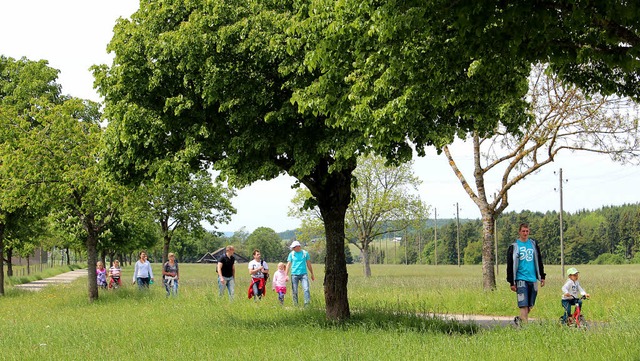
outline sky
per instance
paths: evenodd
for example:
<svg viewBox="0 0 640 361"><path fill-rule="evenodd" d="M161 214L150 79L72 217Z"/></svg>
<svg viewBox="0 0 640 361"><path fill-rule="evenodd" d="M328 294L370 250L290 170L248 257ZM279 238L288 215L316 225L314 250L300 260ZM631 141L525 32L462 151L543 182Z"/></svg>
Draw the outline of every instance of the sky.
<svg viewBox="0 0 640 361"><path fill-rule="evenodd" d="M93 77L89 69L94 64L111 64L112 55L106 53L106 46L112 37L115 21L120 17L128 17L138 9L138 0L111 0L107 1L85 0L0 0L0 55L17 58L25 57L31 60L47 59L50 66L61 71L58 80L64 93L80 98L102 101L93 88ZM510 205L506 211L532 210L537 211L560 210L560 168L563 172L562 195L563 210L569 212L597 209L606 206L640 202L640 166L616 164L605 156L586 153L560 153L555 162L546 166L514 187L510 193ZM280 232L298 227L301 222L287 216L295 192L291 188L295 180L287 175L269 181L260 181L239 191L232 201L237 213L229 224L218 225L219 230L229 232L241 230L251 232L259 227L268 227ZM457 205L460 218L480 218L479 210L466 194L443 156L430 149L426 157L415 159L413 169L422 183L418 190L422 200L431 206L431 219L437 211L437 219L455 218ZM472 159L468 144L457 142L451 147L458 165L467 176L471 177ZM487 188L492 189L498 185L488 181Z"/></svg>

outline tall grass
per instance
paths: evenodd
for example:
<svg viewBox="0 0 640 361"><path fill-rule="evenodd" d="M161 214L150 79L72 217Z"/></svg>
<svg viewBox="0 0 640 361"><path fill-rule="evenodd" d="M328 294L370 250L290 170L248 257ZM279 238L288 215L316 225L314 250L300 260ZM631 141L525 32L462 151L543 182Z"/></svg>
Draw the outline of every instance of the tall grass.
<svg viewBox="0 0 640 361"><path fill-rule="evenodd" d="M584 306L587 318L598 321L597 325L585 331L562 327L556 322L561 312L559 271L550 266L548 283L540 292L537 306L532 315L539 319L520 329L509 327L486 328L447 322L417 315L425 312L507 315L516 315L515 296L501 279L497 291L486 292L481 289L481 268L468 266L373 266L373 277L364 279L359 265L349 266L349 297L352 316L348 322L335 323L325 320L321 265L314 266L318 279L312 283L312 306L306 309L292 306L289 293L284 307L279 306L275 295L269 292L260 303L247 299L248 275L242 264L238 269L235 301L217 297L213 266L181 264L180 296L168 299L158 282L147 292L140 292L130 284L130 269L125 269L126 286L114 292L101 292L99 300L93 303L87 301L86 280L50 287L38 293L14 290L0 300L0 358L10 360L54 359L59 360L169 359L182 360L244 359L333 360L389 360L406 359L433 360L468 359L475 360L542 359L637 360L640 355L640 345L638 341L640 313L634 303L639 299L640 266L580 266L581 280L593 298Z"/></svg>

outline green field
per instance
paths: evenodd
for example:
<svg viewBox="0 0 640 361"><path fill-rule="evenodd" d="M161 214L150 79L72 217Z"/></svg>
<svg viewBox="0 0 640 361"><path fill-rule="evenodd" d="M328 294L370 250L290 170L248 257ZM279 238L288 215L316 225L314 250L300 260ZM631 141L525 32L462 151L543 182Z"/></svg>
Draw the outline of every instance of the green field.
<svg viewBox="0 0 640 361"><path fill-rule="evenodd" d="M91 304L87 302L86 278L72 284L50 287L39 293L20 292L9 287L5 297L0 298L0 359L7 360L120 360L142 359L207 360L219 359L238 360L251 359L274 360L448 360L452 359L491 360L549 360L572 359L605 360L640 360L640 311L636 304L640 297L640 266L580 266L582 284L593 298L585 304L585 315L597 324L586 331L559 326L557 320L561 313L560 288L564 280L558 266L548 266L548 285L540 290L537 306L531 316L538 320L522 328L500 327L490 329L453 323L417 316L425 313L516 315L515 297L500 273L496 292L482 292L480 266L423 266L373 265L371 279L363 279L361 265L349 265L349 295L352 319L339 325L325 320L321 265L313 266L319 279L312 283L312 307L306 309L293 307L288 293L285 307L278 306L276 294L270 293L259 304L246 299L249 281L243 265L239 265L235 302L218 298L214 283L214 266L182 264L179 298L166 299L162 288L156 283L149 292L140 292L130 284L115 292L100 292L100 300ZM125 280L132 272L125 268Z"/></svg>

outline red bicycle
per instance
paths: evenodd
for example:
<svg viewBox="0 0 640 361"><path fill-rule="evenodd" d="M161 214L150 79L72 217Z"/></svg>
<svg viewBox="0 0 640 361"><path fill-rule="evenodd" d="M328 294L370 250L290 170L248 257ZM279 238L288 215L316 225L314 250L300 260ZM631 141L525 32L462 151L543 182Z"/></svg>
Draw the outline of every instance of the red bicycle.
<svg viewBox="0 0 640 361"><path fill-rule="evenodd" d="M573 313L567 317L566 322L567 326L579 328L583 327L584 328L588 327L587 321L584 316L581 312L581 306L579 302L575 302L575 309ZM585 300L589 299L585 296L581 296L580 300ZM574 299L578 299L574 297Z"/></svg>

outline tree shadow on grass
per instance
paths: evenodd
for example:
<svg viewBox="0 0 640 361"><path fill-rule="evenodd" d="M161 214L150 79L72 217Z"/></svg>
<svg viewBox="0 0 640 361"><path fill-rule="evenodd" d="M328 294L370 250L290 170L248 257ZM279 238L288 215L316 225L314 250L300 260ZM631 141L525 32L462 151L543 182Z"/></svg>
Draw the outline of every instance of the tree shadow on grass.
<svg viewBox="0 0 640 361"><path fill-rule="evenodd" d="M350 318L346 320L336 321L327 320L323 309L307 308L309 309L293 309L279 314L277 318L263 319L257 317L250 319L238 319L233 322L246 323L246 327L260 328L266 330L282 327L300 326L305 328L316 327L329 330L350 331L357 331L364 332L378 330L398 332L405 332L431 334L435 333L457 335L472 335L479 332L479 326L473 323L464 323L454 320L445 320L440 318L409 313L389 312L381 310L362 310L352 313Z"/></svg>
<svg viewBox="0 0 640 361"><path fill-rule="evenodd" d="M440 318L428 316L422 316L414 313L402 312L391 312L380 310L370 310L366 309L357 312L353 312L349 320L341 322L336 322L324 321L327 327L331 327L342 328L346 330L355 329L367 331L372 330L397 331L403 331L418 333L435 333L465 335L476 334L479 330L478 326L474 324L462 323L455 320L445 320Z"/></svg>

